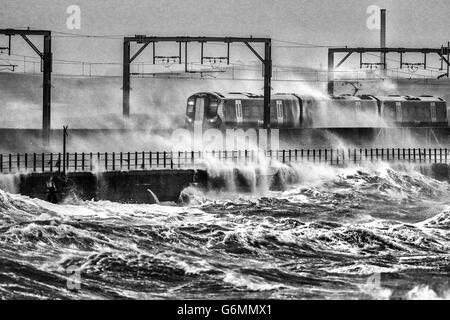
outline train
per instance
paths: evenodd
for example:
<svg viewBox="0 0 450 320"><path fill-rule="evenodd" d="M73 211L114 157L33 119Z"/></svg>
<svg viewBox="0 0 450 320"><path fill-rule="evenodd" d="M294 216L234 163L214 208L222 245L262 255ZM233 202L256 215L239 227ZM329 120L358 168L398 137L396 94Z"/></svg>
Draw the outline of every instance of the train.
<svg viewBox="0 0 450 320"><path fill-rule="evenodd" d="M449 121L446 101L442 98L428 95L414 96L389 95L385 96L367 95L335 95L331 96L321 95L309 95L290 93L277 93L271 95L270 110L270 127L282 129L311 128L401 127L449 127ZM200 92L192 95L187 99L186 118L186 127L193 128L196 124L206 128L229 129L227 128L262 128L264 110L263 106L264 96L250 93L234 92L229 93L209 92Z"/></svg>

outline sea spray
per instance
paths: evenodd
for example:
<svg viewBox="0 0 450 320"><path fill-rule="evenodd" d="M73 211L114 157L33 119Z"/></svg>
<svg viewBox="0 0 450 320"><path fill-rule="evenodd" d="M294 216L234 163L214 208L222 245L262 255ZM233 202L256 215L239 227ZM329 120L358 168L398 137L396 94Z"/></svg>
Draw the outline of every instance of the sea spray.
<svg viewBox="0 0 450 320"><path fill-rule="evenodd" d="M254 182L256 169L265 170L273 166L295 174L296 178L287 184L283 191L266 190L262 195L256 190L243 194L232 190L217 192L190 187L193 197L190 204L178 205L121 204L108 201L79 201L57 205L40 200L0 191L0 247L2 268L1 298L140 298L201 298L206 295L218 298L328 298L411 299L424 296L442 298L448 297L448 258L449 185L423 175L412 166L399 167L379 162L366 166L334 167L310 163L289 166L273 162L265 168L254 167L245 177ZM74 271L79 272L81 290L73 291L67 285L67 279ZM373 278L379 279L379 287L369 287L374 283ZM227 172L241 165L231 165Z"/></svg>

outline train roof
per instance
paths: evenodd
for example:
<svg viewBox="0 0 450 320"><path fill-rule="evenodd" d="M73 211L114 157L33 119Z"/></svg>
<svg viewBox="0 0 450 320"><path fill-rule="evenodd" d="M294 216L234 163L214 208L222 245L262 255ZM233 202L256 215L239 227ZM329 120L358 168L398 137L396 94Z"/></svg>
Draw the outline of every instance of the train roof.
<svg viewBox="0 0 450 320"><path fill-rule="evenodd" d="M231 92L227 93L213 92L199 92L192 95L191 96L208 94L213 95L222 99L239 99L243 100L250 99L263 99L264 97L263 95L243 92ZM295 98L295 94L285 93L276 93L271 95L271 97L275 97L279 99L290 99Z"/></svg>
<svg viewBox="0 0 450 320"><path fill-rule="evenodd" d="M276 93L271 95L272 98L283 99L287 99L298 98L302 99L325 100L323 101L329 100L356 101L365 100L374 101L378 100L383 102L388 101L402 102L411 101L443 102L445 102L445 100L439 97L427 95L415 96L387 95L383 96L373 95L359 95L355 96L351 95L326 95L320 96L309 94L283 93ZM244 92L231 92L227 93L213 92L197 92L191 96L210 94L222 99L228 99L233 100L238 99L242 100L255 99L263 99L263 95Z"/></svg>
<svg viewBox="0 0 450 320"><path fill-rule="evenodd" d="M389 95L387 96L376 96L376 100L377 99L381 101L394 101L399 102L414 101L418 101L439 102L444 102L443 98L432 96L407 96L393 95Z"/></svg>

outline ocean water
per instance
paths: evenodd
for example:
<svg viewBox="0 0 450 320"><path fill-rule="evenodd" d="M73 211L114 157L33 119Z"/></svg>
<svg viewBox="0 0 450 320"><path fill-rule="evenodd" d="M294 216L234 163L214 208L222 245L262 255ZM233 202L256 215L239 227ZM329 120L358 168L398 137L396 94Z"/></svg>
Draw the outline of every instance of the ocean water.
<svg viewBox="0 0 450 320"><path fill-rule="evenodd" d="M290 167L280 166L279 191L270 191L269 184L258 183L252 167L242 171L250 189L243 193L233 179L229 169L217 168L212 174L226 182L222 189L190 187L183 191L184 204L143 205L69 199L63 204L57 205L0 190L0 299L182 299L227 299L231 298L296 299L450 299L450 187L448 183L436 181L407 166L395 166L379 163L363 167L336 168L307 164Z"/></svg>

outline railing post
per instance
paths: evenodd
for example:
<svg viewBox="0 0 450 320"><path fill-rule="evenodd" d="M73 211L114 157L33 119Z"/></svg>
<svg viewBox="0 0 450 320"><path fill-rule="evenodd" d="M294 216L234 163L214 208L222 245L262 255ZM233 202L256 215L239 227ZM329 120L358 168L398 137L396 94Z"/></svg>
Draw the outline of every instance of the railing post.
<svg viewBox="0 0 450 320"><path fill-rule="evenodd" d="M85 171L85 154L86 153L82 152L82 171Z"/></svg>
<svg viewBox="0 0 450 320"><path fill-rule="evenodd" d="M115 152L112 152L112 170L115 171Z"/></svg>
<svg viewBox="0 0 450 320"><path fill-rule="evenodd" d="M105 171L107 171L108 167L108 154L109 153L105 152Z"/></svg>
<svg viewBox="0 0 450 320"><path fill-rule="evenodd" d="M42 172L45 172L45 153L41 153L41 157L42 163L41 162Z"/></svg>
<svg viewBox="0 0 450 320"><path fill-rule="evenodd" d="M166 166L166 151L164 151L163 154L163 168L167 167Z"/></svg>
<svg viewBox="0 0 450 320"><path fill-rule="evenodd" d="M58 153L58 161L57 159L58 167L58 171L60 174L61 170L61 159L62 161L61 157L61 153Z"/></svg>
<svg viewBox="0 0 450 320"><path fill-rule="evenodd" d="M53 172L53 153L50 153L50 172Z"/></svg>
<svg viewBox="0 0 450 320"><path fill-rule="evenodd" d="M153 165L153 153L151 150L149 153L149 168L151 169ZM158 160L157 167L159 164L159 154L157 154L158 157L157 162Z"/></svg>
<svg viewBox="0 0 450 320"><path fill-rule="evenodd" d="M3 156L4 155L0 154L0 172L4 173L3 172Z"/></svg>
<svg viewBox="0 0 450 320"><path fill-rule="evenodd" d="M94 153L90 152L90 171L94 170L93 169L93 154Z"/></svg>
<svg viewBox="0 0 450 320"><path fill-rule="evenodd" d="M137 170L138 168L138 153L136 150L134 157L135 155L135 161L134 165L135 165L134 169Z"/></svg>

